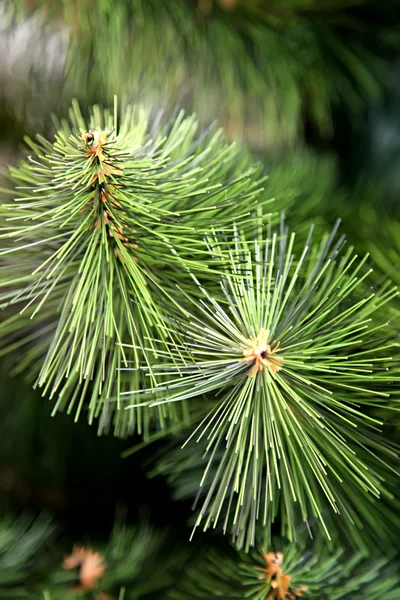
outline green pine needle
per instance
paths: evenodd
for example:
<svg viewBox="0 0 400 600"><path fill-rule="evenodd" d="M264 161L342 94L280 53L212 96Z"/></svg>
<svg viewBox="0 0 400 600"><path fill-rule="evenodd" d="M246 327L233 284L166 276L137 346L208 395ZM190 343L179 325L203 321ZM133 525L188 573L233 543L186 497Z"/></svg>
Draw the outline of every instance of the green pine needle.
<svg viewBox="0 0 400 600"><path fill-rule="evenodd" d="M172 495L175 501L192 501L193 514L189 520L189 526L194 526L201 507L219 475L219 467L223 461L225 448L223 444L215 451L211 465L209 461L208 441L205 437L198 441L195 447L187 442L189 428L182 432L182 429L170 432L170 442L166 447L162 444L159 451L154 453L148 461L149 477L162 477L166 479L171 489ZM365 495L352 512L353 523L350 527L347 519L343 519L341 514L332 514L328 504L323 508L323 516L330 532L337 531L338 536L335 541L326 541L327 545L334 549L338 541L357 552L368 552L377 546L389 550L396 546L400 524L399 510L400 504L397 498L398 474L392 470L391 465L387 466L382 462L377 462L375 466L387 489L382 489L380 498L371 495ZM246 525L244 515L248 517L249 527L254 517L250 495L247 499L247 505L243 510L243 521ZM301 522L301 516L295 514L296 520L293 524L294 538L297 542L304 527ZM278 533L282 527L286 531L284 514L282 522L279 513L271 528L271 535ZM360 449L357 456L367 464L371 463L371 455L368 449ZM371 435L372 441L378 449L382 443L381 435ZM313 533L317 528L318 523L314 518L307 523ZM212 404L212 396L201 412L205 415ZM144 443L125 453L128 455L141 449ZM228 526L229 522L221 517L221 526ZM355 492L347 487L345 490L350 496ZM266 529L265 536L268 541L270 535L270 531ZM387 416L387 409L382 408L383 417ZM154 441L160 438L162 431L154 437ZM235 539L235 530L233 530L233 541L238 545ZM204 403L204 396L199 401ZM221 514L225 514L225 506Z"/></svg>
<svg viewBox="0 0 400 600"><path fill-rule="evenodd" d="M166 379L154 386L148 376L147 390L142 390L143 405L152 407L180 403L190 405L190 398L207 395L214 405L192 433L191 439L205 442L208 460L200 484L207 489L196 524L205 530L221 521L225 530L230 529L238 547L254 545L255 521L260 521L269 533L276 516L280 515L283 533L294 540L299 519L322 530L329 539L328 520L338 513L354 538L363 524L360 514L367 514L371 499L378 498L384 489L382 473L397 455L379 434L380 421L369 415L370 409L398 409L397 395L390 385L399 378L391 367L398 354L398 342L385 320L382 308L399 293L389 283L377 290L369 289L366 282L370 271L365 266L366 258L359 259L333 232L317 244L309 238L302 252L294 254L295 235L282 231L250 244L240 234L231 253L231 269L221 281L225 302L216 301L203 287L203 299L194 303L187 297L187 306L177 318L166 321L164 328L178 332L184 343L169 352L175 356L173 363L164 350L159 353L164 362L152 364L153 371Z"/></svg>
<svg viewBox="0 0 400 600"><path fill-rule="evenodd" d="M24 597L13 590L25 585L28 574L34 576L44 567L48 566L49 558L48 545L55 532L55 527L49 517L42 515L33 520L28 515L22 514L17 519L7 516L0 519L0 598Z"/></svg>
<svg viewBox="0 0 400 600"><path fill-rule="evenodd" d="M2 306L17 306L23 316L4 321L1 328L1 336L15 336L14 344L26 344L34 333L25 330L27 318L42 328L41 338L22 360L26 364L43 352L37 383L50 398L56 398L54 411L66 409L78 418L84 407L88 409L90 423L99 416L101 430L108 424L112 411L121 407L121 391L140 384L140 372L131 374L128 383L117 369L128 360L122 343L130 343L137 347L132 358L137 366L144 360L150 370L160 348L169 354L176 342L163 327L164 317L179 299L176 284L193 287L188 270L207 280L216 278L221 269L209 252L205 239L215 228L229 233L234 218L252 227L254 211L261 191L260 167L253 167L247 154L241 154L234 144L227 145L220 130L212 130L199 137L196 118L181 113L170 123L162 124L160 116L151 120L149 111L139 107L129 108L118 124L116 104L113 113L94 107L89 123L82 118L78 105L74 102L69 122L61 123L53 143L38 136L37 142L26 140L35 154L17 168L9 169L14 188L4 191L12 195L13 203L1 207L2 238L6 245L2 252ZM136 414L120 413L115 422L118 434L135 429L147 431L150 412L142 411ZM182 409L163 407L152 415L161 420L182 418ZM162 343L142 351L155 328L160 332ZM258 204L264 205L268 201L263 195ZM223 253L218 257L223 265Z"/></svg>
<svg viewBox="0 0 400 600"><path fill-rule="evenodd" d="M309 548L301 548L294 544L285 544L278 539L274 539L270 551L261 550L253 551L250 555L239 552L225 552L212 550L188 568L176 588L168 596L175 600L211 600L212 598L260 600L330 600L396 600L400 594L400 578L394 561L381 556L376 550L369 559L361 554L352 555L340 549L331 554L320 540Z"/></svg>

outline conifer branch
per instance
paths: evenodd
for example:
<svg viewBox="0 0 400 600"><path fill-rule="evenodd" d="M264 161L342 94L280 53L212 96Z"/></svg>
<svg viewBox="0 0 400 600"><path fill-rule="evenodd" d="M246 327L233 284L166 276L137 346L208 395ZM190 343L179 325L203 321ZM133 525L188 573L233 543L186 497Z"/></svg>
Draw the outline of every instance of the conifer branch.
<svg viewBox="0 0 400 600"><path fill-rule="evenodd" d="M170 593L171 600L210 600L214 598L261 600L339 600L394 600L400 595L400 580L393 557L385 558L377 551L373 552L371 558L361 554L352 555L340 549L331 554L321 540L310 547L298 546L294 544L285 544L282 540L274 539L270 549L258 549L249 554L232 551L211 550L208 554L198 559L197 563L189 567L175 590Z"/></svg>
<svg viewBox="0 0 400 600"><path fill-rule="evenodd" d="M180 556L179 550L175 556L162 557L166 541L166 534L156 530L147 523L143 522L133 527L117 523L114 528L107 543L90 545L75 544L70 554L66 555L60 567L52 572L47 582L47 588L57 598L68 598L72 594L102 600L115 600L120 597L124 598L152 598L164 593L173 583L172 573L177 567Z"/></svg>
<svg viewBox="0 0 400 600"><path fill-rule="evenodd" d="M359 259L333 232L317 244L308 239L302 251L295 253L295 235L283 230L253 243L239 235L231 252L231 268L221 282L225 302L218 301L202 287L203 299L195 304L187 297L188 306L179 318L167 320L164 327L179 332L183 342L174 356L173 364L163 351L163 362L152 365L166 380L153 387L148 376L147 388L141 392L144 407L179 403L190 404L190 399L205 395L214 400L214 406L191 434L190 440L204 441L207 460L200 486L208 488L195 525L208 529L221 520L225 529L230 529L239 546L254 545L255 521L260 521L268 532L279 513L284 534L294 540L299 520L321 528L328 539L332 535L327 523L332 515L339 515L355 538L363 524L359 513L368 514L371 499L378 499L384 488L382 472L398 459L396 452L378 433L381 422L369 413L377 407L385 410L398 409L398 398L392 383L397 382L398 341L385 319L383 307L399 294L389 282L377 290L368 288L366 258Z"/></svg>
<svg viewBox="0 0 400 600"><path fill-rule="evenodd" d="M182 558L179 549L172 555L165 556L167 533L156 530L145 521L133 527L117 522L106 543L84 544L77 542L69 553L70 545L54 539L55 526L51 519L42 515L35 520L21 514L20 518L3 517L0 521L0 597L6 599L35 599L74 600L80 598L95 600L114 600L126 598L149 599L165 593L174 582L173 574ZM63 558L63 544L66 551Z"/></svg>
<svg viewBox="0 0 400 600"><path fill-rule="evenodd" d="M36 142L27 140L34 154L10 173L15 188L4 192L11 194L13 203L1 207L3 226L1 237L6 246L2 251L2 306L15 306L34 323L46 328L40 346L44 351L37 383L50 398L56 398L54 411L66 409L78 418L84 407L88 407L90 422L101 416L100 431L107 424L113 411L121 407L121 390L140 385L140 371L131 371L128 388L117 368L128 360L123 343L133 343L135 349L131 358L138 367L144 358L151 374L153 361L162 346L169 355L176 342L163 327L163 317L178 300L177 283L186 289L190 270L211 281L221 269L209 252L205 239L216 227L229 233L234 219L252 227L257 199L261 190L260 167L253 167L247 155L241 154L235 146L226 144L219 129L198 137L196 119L180 113L172 123L162 124L159 118L151 125L149 112L139 107L129 108L119 125L116 114L94 108L89 124L83 120L76 102L70 113L70 123L61 123L53 143L40 137ZM125 413L116 417L116 433L125 434L136 426L141 433L149 427L149 412L139 411L136 415ZM1 335L15 334L22 344L26 343L25 318L12 317L1 325ZM180 409L166 407L153 413L160 420L182 418ZM161 344L143 350L155 327L161 334ZM263 196L261 206L268 200Z"/></svg>

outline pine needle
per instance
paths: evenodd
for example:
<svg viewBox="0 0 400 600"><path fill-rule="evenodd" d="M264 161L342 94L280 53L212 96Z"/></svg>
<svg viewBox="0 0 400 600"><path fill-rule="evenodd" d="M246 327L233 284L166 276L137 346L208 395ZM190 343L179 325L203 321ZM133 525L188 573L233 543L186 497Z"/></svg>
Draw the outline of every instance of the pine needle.
<svg viewBox="0 0 400 600"><path fill-rule="evenodd" d="M137 368L144 360L152 374L152 363L163 348L171 358L170 348L176 348L176 342L163 327L164 317L179 300L177 285L193 288L189 270L204 278L217 281L225 261L224 252L218 257L210 255L206 239L216 227L227 234L233 231L233 220L240 220L246 228L256 223L255 208L269 202L265 195L259 199L262 188L259 165L253 167L247 154L241 154L235 145L226 143L220 130L214 129L199 137L196 118L180 113L173 122L151 121L149 112L139 107L129 108L118 124L116 104L114 114L95 106L87 124L75 102L68 122L61 123L53 143L40 137L36 142L27 140L34 154L17 168L10 168L12 203L1 207L3 227L1 237L6 246L2 251L2 306L19 308L20 317L12 316L2 324L0 335L15 338L14 349L23 349L22 363L41 362L36 384L55 402L53 411L66 410L77 418L86 409L90 423L100 416L100 431L108 427L113 412L121 407L121 390L141 385L141 371L131 371L128 384L117 368L129 364L123 343L131 343L136 349L130 359ZM142 433L147 431L151 420L149 411L139 411L135 414L121 413L115 419L116 434L125 434L136 429ZM186 417L179 408L160 407L153 415L157 421ZM34 339L35 333L25 329L27 320L41 327L40 340ZM160 343L146 345L156 329L160 333ZM31 348L24 347L29 340L36 344Z"/></svg>
<svg viewBox="0 0 400 600"><path fill-rule="evenodd" d="M366 258L359 259L334 230L317 244L309 238L301 253L295 255L295 235L283 230L251 243L238 234L235 246L231 250L231 267L220 283L226 302L218 301L202 287L203 298L195 304L188 297L185 312L165 323L165 327L179 332L183 342L172 364L165 351L160 353L164 362L152 365L153 370L163 374L165 381L153 386L148 376L147 388L141 391L142 405L152 407L180 403L190 405L190 399L207 395L214 406L190 435L192 453L199 452L197 442L208 457L200 485L206 491L195 526L205 530L222 522L224 530L229 529L240 547L254 544L255 522L260 521L269 533L279 513L284 534L294 540L299 519L322 530L328 539L331 535L327 522L337 514L355 538L363 524L359 514L368 514L371 501L383 492L383 465L397 460L396 451L378 434L382 423L369 413L378 407L387 411L399 408L397 394L391 385L397 380L398 341L387 323L382 308L399 293L389 282L377 290L368 288Z"/></svg>

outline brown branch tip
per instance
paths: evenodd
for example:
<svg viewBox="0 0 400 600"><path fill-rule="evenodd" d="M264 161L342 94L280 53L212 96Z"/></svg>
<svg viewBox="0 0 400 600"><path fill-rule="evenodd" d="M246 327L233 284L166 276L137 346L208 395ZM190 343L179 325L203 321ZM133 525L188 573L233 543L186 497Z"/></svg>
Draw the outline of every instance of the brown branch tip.
<svg viewBox="0 0 400 600"><path fill-rule="evenodd" d="M262 555L265 562L265 567L254 567L261 572L258 579L265 579L270 586L270 589L266 600L295 600L303 596L303 592L307 591L307 586L302 585L296 589L290 588L291 579L290 575L283 573L282 567L283 557L282 553L269 552Z"/></svg>
<svg viewBox="0 0 400 600"><path fill-rule="evenodd" d="M79 568L79 578L82 590L87 590L94 589L98 581L105 571L106 566L105 565L103 556L99 553L79 545L75 545L70 555L63 560L63 567L66 569L72 569Z"/></svg>
<svg viewBox="0 0 400 600"><path fill-rule="evenodd" d="M103 146L106 142L107 138L107 132L105 131L96 129L86 132L82 135L82 139L85 143L87 150L87 156L96 155L100 161L104 161L104 156L102 150Z"/></svg>
<svg viewBox="0 0 400 600"><path fill-rule="evenodd" d="M244 359L241 360L252 367L248 374L251 377L255 377L259 371L261 371L267 366L272 373L277 373L282 367L282 360L274 356L278 351L281 344L277 341L271 349L272 342L269 339L270 335L270 331L262 328L257 336L248 339L245 343L245 347L243 350Z"/></svg>

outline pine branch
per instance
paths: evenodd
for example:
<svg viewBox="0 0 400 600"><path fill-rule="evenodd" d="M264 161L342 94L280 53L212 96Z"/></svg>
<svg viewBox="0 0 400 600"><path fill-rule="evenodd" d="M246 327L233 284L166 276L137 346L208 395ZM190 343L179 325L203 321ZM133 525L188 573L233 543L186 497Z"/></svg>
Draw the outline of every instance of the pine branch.
<svg viewBox="0 0 400 600"><path fill-rule="evenodd" d="M174 555L164 556L166 536L154 529L146 523L133 527L117 523L106 545L84 546L80 544L75 545L71 553L65 557L61 568L53 570L45 584L51 598L66 599L77 596L95 600L116 600L120 597L126 600L159 597L173 582L173 572L177 567L180 556L179 551Z"/></svg>
<svg viewBox="0 0 400 600"><path fill-rule="evenodd" d="M381 496L377 498L371 495L365 495L361 502L358 497L352 501L354 489L346 485L334 487L339 496L347 495L351 500L347 504L348 518L344 518L341 514L332 513L329 506L325 501L322 511L323 518L330 533L336 532L335 541L325 540L326 546L334 550L339 543L356 552L367 552L376 547L390 551L396 546L400 524L399 512L400 508L396 493L398 482L397 474L390 465L377 461L375 468L384 482L386 489L381 489ZM188 523L194 529L192 539L196 540L197 523L200 512L209 498L213 499L216 494L215 486L221 475L220 465L223 465L225 448L222 443L215 451L208 448L208 440L204 437L197 441L196 447L186 443L191 431L189 427L186 436L182 430L175 432L168 445L152 455L152 461L148 460L149 477L165 477L175 501L192 501L193 514ZM244 495L240 516L243 532L243 541L248 530L252 535L255 530L252 525L257 518L262 522L264 514L256 513L251 492ZM231 524L229 510L236 496L231 489L227 489L220 516L220 525L214 525L218 532L231 532L234 545L240 546L242 540L237 541L236 530ZM285 519L286 508L279 505L275 517L268 515L273 521L269 528L265 528L264 533L266 540L282 531L289 531ZM304 527L299 509L295 504L286 510L294 512L291 530L295 543L299 543ZM313 536L320 529L317 518L311 516L306 525ZM360 461L366 464L372 463L370 451L361 449L356 453ZM370 443L381 451L382 435L371 435ZM374 413L377 418L386 419L388 410L383 409ZM398 445L385 443L388 450L390 446L395 453ZM267 474L262 476L261 485L267 486ZM275 506L271 503L267 508L273 512ZM248 481L248 490L252 490L252 482ZM349 525L349 517L352 521Z"/></svg>
<svg viewBox="0 0 400 600"><path fill-rule="evenodd" d="M173 575L182 559L181 551L174 546L175 552L171 553L171 539L169 538L169 555L164 554L166 550L167 532L159 532L145 522L132 527L117 521L107 543L76 544L70 553L62 557L63 542L53 543L55 527L50 519L43 516L34 520L23 515L15 520L8 517L2 519L0 525L0 598L39 600L75 600L79 598L90 600L134 600L156 598L170 588L174 581Z"/></svg>
<svg viewBox="0 0 400 600"><path fill-rule="evenodd" d="M362 228L358 232L357 238L359 239L360 233L366 235L364 243L368 248L379 270L377 277L388 277L398 285L400 282L400 239L399 235L400 229L399 223L396 217L391 218L382 214L379 209L370 207L363 205L362 211L365 217L362 223ZM397 322L396 329L398 329ZM397 313L397 310L393 312Z"/></svg>
<svg viewBox="0 0 400 600"><path fill-rule="evenodd" d="M1 236L7 245L2 252L2 306L18 307L24 317L11 317L1 325L1 336L15 336L14 350L31 340L34 347L23 348L22 361L25 365L42 358L37 383L50 398L57 398L53 411L66 409L78 418L84 406L88 407L90 422L101 416L100 431L106 426L113 411L121 407L121 391L140 385L140 371L132 371L127 380L115 371L121 364L138 366L143 358L150 369L160 347L169 352L177 343L163 327L163 318L178 301L177 285L193 288L188 270L207 280L215 280L225 261L223 252L217 259L210 255L205 239L216 227L228 234L235 219L253 228L252 210L269 202L265 196L259 199L261 188L260 167L252 167L247 154L241 154L235 146L226 144L219 129L198 137L196 119L179 114L172 123L149 122L149 112L137 107L128 110L119 126L116 115L95 107L89 123L84 122L76 102L71 112L71 124L62 123L53 143L39 137L37 142L27 140L35 155L9 172L15 187L3 192L12 194L13 202L2 207L3 230ZM185 417L186 410L164 407L153 412L121 413L115 419L117 433L124 434L136 427L141 432L146 431L152 418L173 420ZM160 329L161 343L157 349L152 342L146 351L136 350L128 357L122 344L130 343L138 348L147 346L145 339L154 337L153 329ZM27 318L41 328L39 343L26 325Z"/></svg>
<svg viewBox="0 0 400 600"><path fill-rule="evenodd" d="M163 363L152 364L153 371L165 377L154 387L148 377L147 388L139 392L143 399L142 405L151 407L180 403L190 405L190 398L205 396L214 397L214 406L194 430L189 439L205 441L207 460L201 485L208 487L196 524L205 530L221 521L225 529L229 528L239 547L253 545L256 520L262 522L268 533L276 517L280 515L283 533L294 540L298 522L302 521L323 531L330 538L329 519L338 513L350 536L356 538L370 509L371 502L385 492L383 472L390 472L392 462L397 459L396 451L379 435L380 421L368 413L376 408L398 410L397 392L391 386L397 379L398 341L387 323L382 310L399 292L388 283L380 289L367 288L369 271L351 248L345 249L343 237L336 239L335 230L318 244L309 239L299 254L294 253L295 237L283 229L251 244L240 235L231 251L231 268L221 283L226 302L218 301L202 287L203 299L194 303L187 297L188 305L177 318L166 321L164 328L179 332L184 343L175 350L173 363L162 350Z"/></svg>
<svg viewBox="0 0 400 600"><path fill-rule="evenodd" d="M400 282L400 256L399 215L396 207L388 203L383 181L364 173L351 188L346 190L343 194L337 195L333 203L330 197L316 199L318 211L324 214L327 220L332 222L339 217L343 220L343 224L349 238L357 250L367 249L375 266L373 278L375 284L379 285L389 279L398 286ZM387 309L390 314L391 324L398 331L397 321L398 315L398 301L389 305Z"/></svg>
<svg viewBox="0 0 400 600"><path fill-rule="evenodd" d="M377 551L369 558L359 554L353 556L342 550L331 553L320 540L309 548L302 548L294 544L286 544L278 539L274 539L271 549L254 551L249 555L233 551L223 553L217 550L212 550L190 567L169 597L175 600L189 600L197 598L203 600L214 598L261 600L295 600L302 598L309 600L395 600L400 594L400 578L394 562L380 555Z"/></svg>

